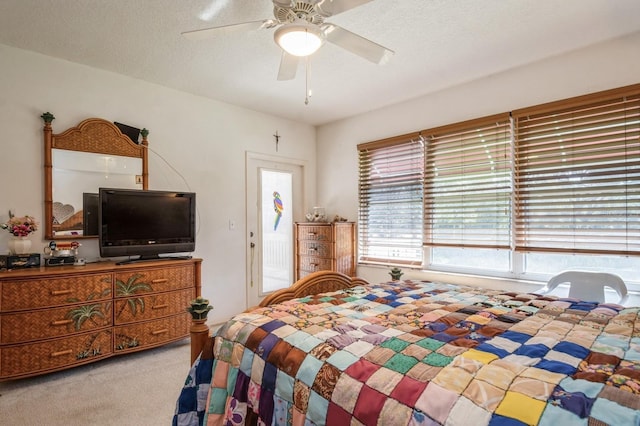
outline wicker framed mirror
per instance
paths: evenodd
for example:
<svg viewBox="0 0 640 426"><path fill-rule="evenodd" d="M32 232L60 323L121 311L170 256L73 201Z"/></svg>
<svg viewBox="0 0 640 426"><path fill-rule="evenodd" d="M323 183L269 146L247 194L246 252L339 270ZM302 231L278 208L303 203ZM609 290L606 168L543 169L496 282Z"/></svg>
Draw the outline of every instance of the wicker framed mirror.
<svg viewBox="0 0 640 426"><path fill-rule="evenodd" d="M142 138L140 144L123 134L114 123L100 118L89 118L61 133L54 134L52 128L53 114L46 112L41 117L44 121L44 218L43 223L45 239L64 239L97 238L97 195L99 187L107 187L141 189L148 189L148 169L147 138L148 132L145 128L140 131Z"/></svg>

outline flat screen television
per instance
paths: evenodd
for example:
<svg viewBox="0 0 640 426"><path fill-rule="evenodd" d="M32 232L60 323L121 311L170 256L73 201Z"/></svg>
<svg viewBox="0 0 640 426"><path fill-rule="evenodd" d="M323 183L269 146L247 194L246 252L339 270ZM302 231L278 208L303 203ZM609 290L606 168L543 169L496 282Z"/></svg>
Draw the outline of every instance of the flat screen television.
<svg viewBox="0 0 640 426"><path fill-rule="evenodd" d="M98 195L98 228L100 257L140 256L125 262L160 259L160 254L180 253L191 252L195 250L196 193L186 192L104 188L100 188ZM171 256L162 258L188 257L190 256Z"/></svg>

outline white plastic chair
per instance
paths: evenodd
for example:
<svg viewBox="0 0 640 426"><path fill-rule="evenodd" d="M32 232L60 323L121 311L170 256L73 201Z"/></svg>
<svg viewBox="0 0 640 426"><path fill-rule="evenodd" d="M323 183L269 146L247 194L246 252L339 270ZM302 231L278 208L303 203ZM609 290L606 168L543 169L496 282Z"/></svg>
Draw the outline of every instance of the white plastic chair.
<svg viewBox="0 0 640 426"><path fill-rule="evenodd" d="M616 291L619 297L618 304L624 304L628 297L628 290L623 280L617 275L611 273L588 271L564 271L554 276L550 279L545 287L535 293L542 294L549 294L559 285L565 283L569 283L569 297L587 301L595 301L601 303L605 302L605 287L609 287Z"/></svg>

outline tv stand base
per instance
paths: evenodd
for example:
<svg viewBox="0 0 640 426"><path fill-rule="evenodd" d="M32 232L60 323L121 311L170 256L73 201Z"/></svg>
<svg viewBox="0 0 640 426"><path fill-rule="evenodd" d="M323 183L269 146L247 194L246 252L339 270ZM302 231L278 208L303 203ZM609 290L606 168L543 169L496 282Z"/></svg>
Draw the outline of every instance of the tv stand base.
<svg viewBox="0 0 640 426"><path fill-rule="evenodd" d="M188 260L192 258L192 256L185 255L187 256L162 256L164 257L156 256L141 256L135 259L129 259L121 261L116 263L116 265L123 265L137 263L152 261L157 261L184 260Z"/></svg>

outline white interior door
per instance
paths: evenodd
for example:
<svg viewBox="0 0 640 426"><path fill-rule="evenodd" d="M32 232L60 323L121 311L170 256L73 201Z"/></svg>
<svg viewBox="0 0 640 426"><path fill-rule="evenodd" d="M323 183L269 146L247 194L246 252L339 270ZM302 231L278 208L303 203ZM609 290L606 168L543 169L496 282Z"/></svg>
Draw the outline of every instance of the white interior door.
<svg viewBox="0 0 640 426"><path fill-rule="evenodd" d="M294 161L289 162L285 160L249 153L247 153L247 243L248 247L247 266L247 307L255 306L268 294L279 289L288 287L293 283L294 271L294 257L293 246L294 242L293 225L303 214L302 199L303 165Z"/></svg>

